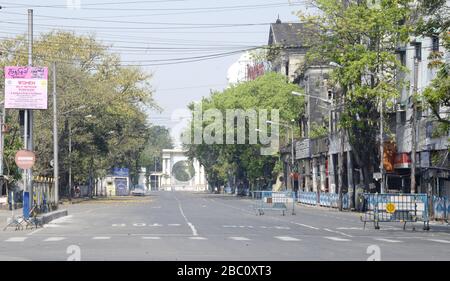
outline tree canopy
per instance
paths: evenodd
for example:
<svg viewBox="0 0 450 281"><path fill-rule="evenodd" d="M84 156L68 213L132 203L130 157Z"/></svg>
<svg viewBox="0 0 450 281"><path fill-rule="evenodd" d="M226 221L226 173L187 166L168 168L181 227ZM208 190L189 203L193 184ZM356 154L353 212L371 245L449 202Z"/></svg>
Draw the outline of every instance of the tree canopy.
<svg viewBox="0 0 450 281"><path fill-rule="evenodd" d="M67 186L69 164L71 160L74 182L85 183L90 179L106 175L112 167L129 167L133 177L139 173L141 165L148 165L143 154L151 153L155 143L168 134L159 134L165 129L151 126L147 113L151 109L160 109L153 100L150 82L151 75L136 67L122 65L119 56L109 51L109 47L98 42L93 36L83 35L59 31L41 35L34 43L34 65L48 67L51 74L52 62L56 63L57 104L61 186ZM34 169L35 175L50 176L54 173L50 163L53 158L52 109L34 112L34 143L38 161ZM27 45L24 36L0 41L0 66L27 65ZM14 162L14 154L22 143L18 120L19 110L7 110L8 122L12 129L7 138L5 152L8 172L12 174L16 168ZM69 134L72 141L71 159L69 159ZM52 89L49 89L49 109L53 106L51 95ZM165 145L171 146L170 141L165 138ZM49 85L52 85L52 75L49 76Z"/></svg>
<svg viewBox="0 0 450 281"><path fill-rule="evenodd" d="M236 182L242 182L245 186L254 185L258 179L264 178L270 182L278 173L278 169L274 169L279 158L271 155L261 155L261 144L250 144L249 137L252 132L246 118L245 129L245 143L241 144L237 142L232 144L220 143L185 144L188 156L197 159L204 166L208 181L214 188L232 182L234 177ZM298 122L303 110L303 98L292 95L292 91L302 91L297 85L288 83L286 77L276 73L269 73L254 80L233 85L221 92L213 92L210 97L202 99L201 106L204 113L209 109L218 109L222 114L222 124L226 123L226 110L240 109L245 110L253 109L258 112L260 110L279 110L280 121L289 122L293 120ZM225 140L228 131L224 130L219 133L218 139ZM202 127L204 131L212 121L203 119ZM280 128L280 136L285 136L286 128ZM238 126L237 122L233 124L232 130L236 131ZM289 140L285 138L284 145ZM190 110L194 110L193 104Z"/></svg>

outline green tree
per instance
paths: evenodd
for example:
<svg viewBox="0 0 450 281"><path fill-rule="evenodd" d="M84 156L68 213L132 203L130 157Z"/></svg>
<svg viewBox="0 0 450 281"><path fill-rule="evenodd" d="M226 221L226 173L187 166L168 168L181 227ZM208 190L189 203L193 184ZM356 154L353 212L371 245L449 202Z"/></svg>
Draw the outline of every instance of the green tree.
<svg viewBox="0 0 450 281"><path fill-rule="evenodd" d="M444 53L441 47L441 51L432 51L429 57L430 61L429 68L437 70L437 76L423 92L423 99L430 108L433 115L440 125L438 129L443 133L448 133L450 126L450 121L449 116L441 113L442 107L450 107L450 63L447 59L447 62L444 61ZM420 2L418 13L419 18L415 31L417 35L439 38L442 45L448 52L450 49L450 8L445 0L426 0Z"/></svg>
<svg viewBox="0 0 450 281"><path fill-rule="evenodd" d="M272 172L279 157L260 155L261 144L249 144L249 128L247 119L246 128L246 137L245 144L193 144L185 145L189 157L198 159L200 163L204 166L208 181L213 187L218 187L227 183L233 183L233 178L247 186L254 185L259 178L263 177L271 181L273 176ZM223 117L222 124L226 124L226 109L253 109L257 110L264 109L269 110L278 109L280 113L280 119L285 122L294 119L298 121L303 107L303 99L292 95L292 91L302 91L297 85L288 83L286 77L275 73L269 73L252 81L244 82L230 87L221 92L213 92L210 97L203 99L201 104L203 112L209 109L219 109ZM225 129L219 137L225 141L227 133ZM212 120L204 120L203 129L210 124ZM281 128L281 135L285 135L284 128ZM194 111L194 105L189 108ZM285 138L285 145L289 140ZM233 129L237 131L236 124Z"/></svg>
<svg viewBox="0 0 450 281"><path fill-rule="evenodd" d="M340 89L339 102L343 106L343 110L340 124L348 133L357 165L362 169L365 189L372 180L372 173L380 164L377 139L379 133L378 121L380 117L380 104L391 105L399 93L399 83L396 75L400 71L406 71L396 56L395 51L398 47L407 42L412 31L411 25L408 21L411 14L411 0L354 1L315 0L314 3L321 12L316 15L299 15L310 27L320 30L310 45L309 60L313 62L320 62L325 63L334 62L341 66L332 71L332 79L336 87Z"/></svg>
<svg viewBox="0 0 450 281"><path fill-rule="evenodd" d="M34 43L34 65L51 67L53 62L57 63L58 124L61 186L66 192L68 179L68 168L71 161L74 181L81 184L92 183L95 178L107 174L113 166L124 166L130 168L132 175L138 175L140 168L136 164L136 160L143 151L151 136L150 131L151 127L146 112L150 109L158 109L153 100L150 82L151 76L136 67L122 66L119 56L109 51L109 47L97 42L93 36L83 35L59 31L41 35ZM34 171L34 175L52 176L50 162L53 157L52 144L52 110L35 111L34 135L36 152L38 161ZM0 66L15 65L27 65L27 44L24 36L0 41ZM10 123L14 128L18 127L18 110L8 110L8 116L12 117ZM73 152L70 160L68 150L69 133L71 137ZM49 109L53 106L50 98ZM16 149L8 145L6 149ZM48 85L52 85L52 77Z"/></svg>

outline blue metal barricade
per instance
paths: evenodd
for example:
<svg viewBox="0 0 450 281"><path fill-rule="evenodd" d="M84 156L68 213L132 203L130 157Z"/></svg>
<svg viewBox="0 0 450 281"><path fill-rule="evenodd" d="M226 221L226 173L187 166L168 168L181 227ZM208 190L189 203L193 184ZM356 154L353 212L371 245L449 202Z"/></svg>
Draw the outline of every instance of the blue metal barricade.
<svg viewBox="0 0 450 281"><path fill-rule="evenodd" d="M315 192L300 192L302 191L298 192L298 202L301 203L311 205L317 205L317 193Z"/></svg>
<svg viewBox="0 0 450 281"><path fill-rule="evenodd" d="M404 223L403 229L407 228L405 223L410 222L424 221L424 230L429 230L428 203L428 196L425 194L363 194L364 200L364 213L361 217L365 227L366 223L369 222L374 223L375 230L380 228L379 223L382 222L399 222Z"/></svg>
<svg viewBox="0 0 450 281"><path fill-rule="evenodd" d="M449 198L445 197L441 197L433 196L433 209L434 219L437 220L443 220L447 222L448 222L449 218L450 205Z"/></svg>
<svg viewBox="0 0 450 281"><path fill-rule="evenodd" d="M330 193L324 192L319 194L319 196L317 192L306 192L298 191L298 202L301 203L311 205L318 205L327 207L338 208L339 206L339 194L334 193ZM349 209L349 197L347 192L342 195L342 204L344 209Z"/></svg>
<svg viewBox="0 0 450 281"><path fill-rule="evenodd" d="M252 196L255 200L255 209L258 215L264 215L264 211L268 210L272 210L281 211L284 217L286 212L291 210L293 215L295 215L295 207L296 197L294 192L288 191L277 192L271 191L253 191Z"/></svg>

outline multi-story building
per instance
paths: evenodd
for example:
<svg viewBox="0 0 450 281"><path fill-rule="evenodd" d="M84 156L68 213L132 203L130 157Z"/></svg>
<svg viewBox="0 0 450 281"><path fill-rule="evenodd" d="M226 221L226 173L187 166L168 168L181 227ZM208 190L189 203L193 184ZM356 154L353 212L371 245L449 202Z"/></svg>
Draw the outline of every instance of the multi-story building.
<svg viewBox="0 0 450 281"><path fill-rule="evenodd" d="M305 113L300 119L299 125L301 133L298 139L294 142L296 163L295 168L290 167L290 143L280 151L285 164L285 175L286 185L290 187L289 175L296 168L301 176L295 186L305 191L337 193L340 180L342 184L342 192L348 193L349 207L354 207L360 192L368 192L360 187L362 173L353 160L352 149L347 137L338 129L339 112L332 104L338 102L339 96L327 84L329 73L331 69L329 65L306 65L305 58L308 48L304 38L309 35L302 23L283 23L279 20L270 26L269 45L274 47L269 55L272 71L277 71L287 76L290 82L297 83L304 88L305 104ZM385 108L384 161L385 176L384 181L385 192L410 192L412 137L412 97L416 84L418 96L429 85L436 75L436 71L428 67L430 53L438 51L444 53L447 60L450 58L448 50L444 50L437 38L427 38L413 37L410 44L398 50L399 58L408 71L399 75L399 80L406 81L409 86L402 88L400 96L393 107ZM425 105L417 103L415 147L416 151L416 172L417 192L446 196L450 196L450 176L449 133L436 135L437 122ZM381 191L379 179L375 177L370 185L370 191ZM443 117L450 112L448 108L442 108ZM417 72L417 82L413 79ZM340 165L343 172L339 175ZM342 159L338 156L342 153Z"/></svg>

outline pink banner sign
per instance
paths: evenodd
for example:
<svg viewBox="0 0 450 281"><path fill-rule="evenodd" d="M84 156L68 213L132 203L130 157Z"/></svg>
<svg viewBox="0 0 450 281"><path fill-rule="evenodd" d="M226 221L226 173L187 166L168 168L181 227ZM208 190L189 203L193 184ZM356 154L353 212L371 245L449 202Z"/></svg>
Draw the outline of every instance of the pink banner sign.
<svg viewBox="0 0 450 281"><path fill-rule="evenodd" d="M10 109L19 109L42 110L48 109L48 68L44 67L5 67L5 108Z"/></svg>

